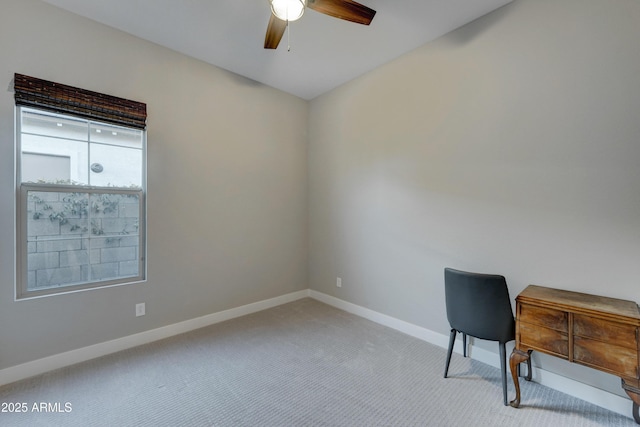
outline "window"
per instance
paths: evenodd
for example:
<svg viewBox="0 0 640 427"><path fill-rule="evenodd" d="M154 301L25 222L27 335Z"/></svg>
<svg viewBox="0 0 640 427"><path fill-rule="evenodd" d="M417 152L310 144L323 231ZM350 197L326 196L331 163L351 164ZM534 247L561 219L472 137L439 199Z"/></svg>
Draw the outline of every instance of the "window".
<svg viewBox="0 0 640 427"><path fill-rule="evenodd" d="M145 167L146 132L143 127L102 115L93 118L91 112L73 110L71 115L64 107L51 108L46 105L23 102L18 78L32 78L16 75L16 117L17 247L17 299L26 298L141 281L145 278ZM92 92L71 88L77 93L96 95ZM56 90L69 90L66 86L54 84ZM38 97L42 92L42 81L34 79L39 86ZM101 95L101 102L108 96Z"/></svg>

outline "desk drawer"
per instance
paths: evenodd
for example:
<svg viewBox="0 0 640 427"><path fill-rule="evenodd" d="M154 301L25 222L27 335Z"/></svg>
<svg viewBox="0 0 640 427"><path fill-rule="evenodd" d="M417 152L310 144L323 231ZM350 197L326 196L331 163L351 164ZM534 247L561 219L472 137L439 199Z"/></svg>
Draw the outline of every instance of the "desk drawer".
<svg viewBox="0 0 640 427"><path fill-rule="evenodd" d="M611 345L632 349L637 349L636 336L636 326L632 325L618 323L591 317L583 315L575 314L573 324L574 335L609 343Z"/></svg>
<svg viewBox="0 0 640 427"><path fill-rule="evenodd" d="M520 344L519 348L525 350L532 349L544 352L567 359L568 357L568 338L567 334L551 329L519 321L519 331L520 337L518 341Z"/></svg>
<svg viewBox="0 0 640 427"><path fill-rule="evenodd" d="M575 336L574 339L574 362L582 364L622 377L633 378L637 378L638 356L637 350L614 345L612 343L596 341Z"/></svg>
<svg viewBox="0 0 640 427"><path fill-rule="evenodd" d="M520 321L536 325L562 332L567 333L568 329L568 314L562 311L534 306L526 304L520 304L519 319Z"/></svg>

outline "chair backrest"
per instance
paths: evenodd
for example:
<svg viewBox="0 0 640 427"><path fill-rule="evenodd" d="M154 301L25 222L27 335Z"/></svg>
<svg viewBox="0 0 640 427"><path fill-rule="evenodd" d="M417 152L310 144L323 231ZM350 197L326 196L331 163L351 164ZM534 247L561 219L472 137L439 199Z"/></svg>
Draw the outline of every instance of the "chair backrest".
<svg viewBox="0 0 640 427"><path fill-rule="evenodd" d="M506 279L500 275L474 273L445 268L444 276L447 317L452 328L471 336L504 343L515 339L515 324Z"/></svg>

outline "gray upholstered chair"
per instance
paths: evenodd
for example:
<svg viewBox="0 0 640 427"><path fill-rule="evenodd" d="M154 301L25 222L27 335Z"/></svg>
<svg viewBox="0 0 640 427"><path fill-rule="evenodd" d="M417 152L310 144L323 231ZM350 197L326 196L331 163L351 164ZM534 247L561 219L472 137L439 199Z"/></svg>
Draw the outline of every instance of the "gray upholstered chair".
<svg viewBox="0 0 640 427"><path fill-rule="evenodd" d="M504 277L500 275L474 273L445 268L444 274L447 317L451 326L451 331L444 375L446 379L448 372L451 358L457 332L463 333L463 356L467 357L467 335L481 339L499 342L504 404L507 405L506 358L506 342L515 340L515 323L506 281Z"/></svg>

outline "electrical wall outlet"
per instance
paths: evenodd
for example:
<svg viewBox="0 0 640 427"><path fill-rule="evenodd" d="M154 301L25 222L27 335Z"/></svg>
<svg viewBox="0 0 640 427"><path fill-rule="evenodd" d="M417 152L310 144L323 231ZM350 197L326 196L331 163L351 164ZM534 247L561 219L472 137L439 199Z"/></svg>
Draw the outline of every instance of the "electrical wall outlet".
<svg viewBox="0 0 640 427"><path fill-rule="evenodd" d="M146 310L145 303L138 303L137 305L136 303L135 309L136 317L143 316L146 314Z"/></svg>
<svg viewBox="0 0 640 427"><path fill-rule="evenodd" d="M338 288L342 287L342 279L339 277L337 277L336 281L336 285Z"/></svg>

